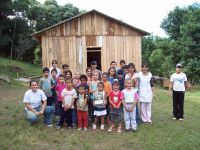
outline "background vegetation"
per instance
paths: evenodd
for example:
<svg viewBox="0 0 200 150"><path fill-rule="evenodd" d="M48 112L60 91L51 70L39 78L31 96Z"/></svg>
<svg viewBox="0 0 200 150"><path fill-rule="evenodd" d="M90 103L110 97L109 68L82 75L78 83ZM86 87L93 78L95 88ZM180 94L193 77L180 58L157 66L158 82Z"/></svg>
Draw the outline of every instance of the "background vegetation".
<svg viewBox="0 0 200 150"><path fill-rule="evenodd" d="M143 37L142 51L143 55L142 56L144 61L148 62L150 65L151 71L156 75L168 77L174 70L176 63L182 63L184 67L184 71L185 71L191 83L195 84L200 82L200 75L199 77L200 69L200 21L199 23L200 17L200 3L195 3L187 7L181 8L176 6L161 23L161 28L165 31L168 36L167 38L162 38L155 36Z"/></svg>
<svg viewBox="0 0 200 150"><path fill-rule="evenodd" d="M191 5L183 8L175 7L161 23L161 28L167 33L167 37L163 38L153 35L143 38L142 47L142 53L143 61L148 62L151 68L151 72L155 75L167 77L174 71L174 67L176 63L182 63L189 80L194 84L200 82L200 28L200 3L195 3ZM64 20L84 12L84 10L80 10L71 4L67 4L63 6L57 4L56 0L46 0L43 5L35 0L2 0L0 7L0 55L8 57L12 59L25 61L33 63L41 63L41 52L37 42L31 36L32 33L43 29Z"/></svg>

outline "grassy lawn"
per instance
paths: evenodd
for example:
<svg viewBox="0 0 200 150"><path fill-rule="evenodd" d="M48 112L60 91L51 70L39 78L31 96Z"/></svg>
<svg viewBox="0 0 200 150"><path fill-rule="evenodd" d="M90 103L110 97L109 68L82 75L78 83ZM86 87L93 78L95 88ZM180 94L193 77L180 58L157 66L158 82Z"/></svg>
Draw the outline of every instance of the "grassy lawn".
<svg viewBox="0 0 200 150"><path fill-rule="evenodd" d="M200 144L200 93L197 89L186 93L185 106L185 121L175 121L171 119L172 115L172 98L166 95L166 91L158 87L156 89L156 96L153 102L153 108L152 116L153 124L151 125L139 124L138 131L134 132L111 133L106 131L92 131L90 128L88 132L73 130L69 130L65 128L58 131L53 127L51 129L44 126L41 118L39 123L34 125L29 126L24 117L24 107L22 101L24 94L28 87L17 82L13 83L0 83L0 121L0 149L67 149L80 150L84 149L88 150L93 149L106 150L115 149L148 149L153 150L168 149L177 150L181 149L186 150L190 149L199 150ZM35 66L26 64L20 65L22 64L17 62L12 64L23 69L24 73L29 72L29 74L41 74L41 69ZM9 60L2 61L0 57L0 68L2 68L2 63ZM7 65L11 66L10 60ZM9 75L14 77L14 73ZM3 72L0 69L0 74ZM55 124L55 118L54 120L54 126Z"/></svg>

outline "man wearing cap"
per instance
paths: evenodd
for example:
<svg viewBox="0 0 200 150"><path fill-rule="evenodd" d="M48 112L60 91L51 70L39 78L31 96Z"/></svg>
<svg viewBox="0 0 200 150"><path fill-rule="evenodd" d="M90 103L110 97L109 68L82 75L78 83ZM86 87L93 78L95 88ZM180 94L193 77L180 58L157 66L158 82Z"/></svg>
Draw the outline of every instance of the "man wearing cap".
<svg viewBox="0 0 200 150"><path fill-rule="evenodd" d="M92 61L91 64L92 72L97 71L99 72L99 76L98 79L101 80L101 71L95 68L97 68L97 62L96 61Z"/></svg>
<svg viewBox="0 0 200 150"><path fill-rule="evenodd" d="M169 91L171 94L171 89L173 89L172 95L173 101L173 119L176 120L183 120L184 118L184 98L185 90L187 86L187 79L186 74L182 72L182 64L178 63L177 65L176 63L176 72L171 75L170 80Z"/></svg>

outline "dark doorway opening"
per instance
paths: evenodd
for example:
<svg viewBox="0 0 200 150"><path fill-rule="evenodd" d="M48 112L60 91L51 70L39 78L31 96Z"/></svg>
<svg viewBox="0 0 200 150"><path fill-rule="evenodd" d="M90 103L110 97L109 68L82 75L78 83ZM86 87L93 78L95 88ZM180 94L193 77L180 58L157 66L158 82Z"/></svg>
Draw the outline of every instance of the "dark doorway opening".
<svg viewBox="0 0 200 150"><path fill-rule="evenodd" d="M97 63L97 69L100 70L101 70L101 47L88 47L87 50L87 66L90 67L91 66L91 62L95 60Z"/></svg>

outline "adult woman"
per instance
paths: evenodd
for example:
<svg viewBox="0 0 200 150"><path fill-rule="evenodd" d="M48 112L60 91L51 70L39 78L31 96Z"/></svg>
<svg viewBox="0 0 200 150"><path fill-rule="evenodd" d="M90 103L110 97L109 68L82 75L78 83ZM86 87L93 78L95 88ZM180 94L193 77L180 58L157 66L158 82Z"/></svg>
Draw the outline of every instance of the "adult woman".
<svg viewBox="0 0 200 150"><path fill-rule="evenodd" d="M57 60L52 60L52 67L50 69L49 67L50 73L52 69L56 69L57 71L56 78L58 78L61 73L61 71L57 66L58 62L57 64Z"/></svg>
<svg viewBox="0 0 200 150"><path fill-rule="evenodd" d="M153 96L153 88L152 75L148 70L148 64L143 64L142 67L142 72L139 72L139 76L138 74L139 80L139 97L141 109L141 117L143 122L146 123L152 123L151 116L151 108Z"/></svg>
<svg viewBox="0 0 200 150"><path fill-rule="evenodd" d="M178 63L177 65L176 63L176 72L171 75L170 79L169 92L171 92L172 87L173 89L173 120L177 120L178 119L182 121L184 118L184 99L185 91L187 87L187 79L186 74L182 72L182 64Z"/></svg>
<svg viewBox="0 0 200 150"><path fill-rule="evenodd" d="M25 111L27 120L31 123L34 123L38 121L38 117L42 115L44 115L44 121L45 125L50 126L48 127L52 126L52 119L53 107L51 106L46 106L47 104L47 98L42 90L38 89L38 85L36 81L31 81L30 84L30 89L25 93L23 102L25 106Z"/></svg>

